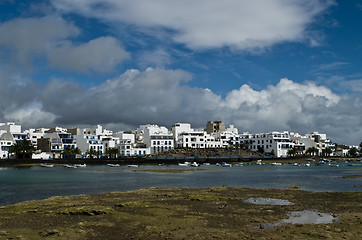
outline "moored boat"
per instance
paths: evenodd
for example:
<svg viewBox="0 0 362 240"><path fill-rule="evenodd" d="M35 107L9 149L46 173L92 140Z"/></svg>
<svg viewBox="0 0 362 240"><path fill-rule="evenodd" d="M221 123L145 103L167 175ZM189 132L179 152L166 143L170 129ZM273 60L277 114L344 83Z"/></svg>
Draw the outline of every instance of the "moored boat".
<svg viewBox="0 0 362 240"><path fill-rule="evenodd" d="M132 165L127 165L127 167L139 167L139 165L131 164Z"/></svg>
<svg viewBox="0 0 362 240"><path fill-rule="evenodd" d="M119 167L121 165L117 164L107 164L107 166L112 167Z"/></svg>
<svg viewBox="0 0 362 240"><path fill-rule="evenodd" d="M190 166L191 163L189 162L186 162L182 163L178 163L179 166Z"/></svg>
<svg viewBox="0 0 362 240"><path fill-rule="evenodd" d="M199 164L196 162L194 162L189 165L192 167L199 167Z"/></svg>
<svg viewBox="0 0 362 240"><path fill-rule="evenodd" d="M67 164L62 165L67 168L78 168L76 166Z"/></svg>
<svg viewBox="0 0 362 240"><path fill-rule="evenodd" d="M221 166L222 164L222 167L232 167L232 164L226 163L227 162L222 162Z"/></svg>
<svg viewBox="0 0 362 240"><path fill-rule="evenodd" d="M41 164L41 167L44 167L51 168L55 166L53 164L49 164L45 163L46 164Z"/></svg>
<svg viewBox="0 0 362 240"><path fill-rule="evenodd" d="M74 166L79 167L86 167L86 164L74 164Z"/></svg>

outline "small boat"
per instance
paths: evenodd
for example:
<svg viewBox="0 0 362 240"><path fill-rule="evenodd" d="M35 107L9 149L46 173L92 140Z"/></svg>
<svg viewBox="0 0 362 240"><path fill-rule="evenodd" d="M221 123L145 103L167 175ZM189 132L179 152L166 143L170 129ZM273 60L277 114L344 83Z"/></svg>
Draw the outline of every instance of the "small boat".
<svg viewBox="0 0 362 240"><path fill-rule="evenodd" d="M279 166L284 165L282 163L274 162L275 163L271 163L271 165L275 166Z"/></svg>
<svg viewBox="0 0 362 240"><path fill-rule="evenodd" d="M294 166L298 166L298 163L294 162L296 163L291 164Z"/></svg>
<svg viewBox="0 0 362 240"><path fill-rule="evenodd" d="M189 165L192 167L199 167L199 164L196 162L194 162Z"/></svg>
<svg viewBox="0 0 362 240"><path fill-rule="evenodd" d="M203 165L205 165L209 166L211 164L209 163L203 163Z"/></svg>
<svg viewBox="0 0 362 240"><path fill-rule="evenodd" d="M78 168L76 166L67 164L62 165L67 168Z"/></svg>
<svg viewBox="0 0 362 240"><path fill-rule="evenodd" d="M186 162L182 163L178 163L179 166L190 166L191 163L189 162Z"/></svg>
<svg viewBox="0 0 362 240"><path fill-rule="evenodd" d="M232 164L226 163L227 162L222 162L221 166L222 164L222 167L232 167Z"/></svg>
<svg viewBox="0 0 362 240"><path fill-rule="evenodd" d="M305 165L306 167L310 167L312 165L310 163L306 163Z"/></svg>
<svg viewBox="0 0 362 240"><path fill-rule="evenodd" d="M41 167L44 167L51 168L55 166L52 164L48 164L44 163L46 164L41 164Z"/></svg>
<svg viewBox="0 0 362 240"><path fill-rule="evenodd" d="M327 164L331 167L339 167L339 165L337 164Z"/></svg>
<svg viewBox="0 0 362 240"><path fill-rule="evenodd" d="M107 166L112 167L119 167L121 165L117 164L107 164Z"/></svg>
<svg viewBox="0 0 362 240"><path fill-rule="evenodd" d="M260 160L257 160L256 164L258 165L262 165L262 163L263 165L262 160L258 159Z"/></svg>
<svg viewBox="0 0 362 240"><path fill-rule="evenodd" d="M127 167L139 167L139 165L127 165Z"/></svg>
<svg viewBox="0 0 362 240"><path fill-rule="evenodd" d="M74 164L74 166L79 167L86 167L86 164Z"/></svg>

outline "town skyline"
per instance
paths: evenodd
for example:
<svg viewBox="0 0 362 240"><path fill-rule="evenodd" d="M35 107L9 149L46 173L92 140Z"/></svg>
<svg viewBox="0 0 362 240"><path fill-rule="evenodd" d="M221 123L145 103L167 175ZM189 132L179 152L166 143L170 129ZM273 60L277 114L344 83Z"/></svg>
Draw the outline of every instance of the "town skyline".
<svg viewBox="0 0 362 240"><path fill-rule="evenodd" d="M325 156L333 154L333 156L346 156L349 150L358 151L358 146L337 145L330 140L325 133L313 132L304 135L296 132L278 131L259 133L240 132L232 124L228 126L222 121L208 121L205 128L195 130L190 123L174 123L171 129L165 127L152 124L141 125L135 130L114 132L99 125L91 128L68 128L58 127L21 130L21 126L14 123L0 123L0 158L9 158L18 157L22 152L14 152L14 149L28 148L33 150L32 155L33 159L52 159L59 158L67 151L75 151L83 156L98 154L102 156L116 150L119 156L144 156L166 152L175 149L218 149L225 148L240 149L267 154L277 157L285 157L296 154L316 154L320 156Z"/></svg>
<svg viewBox="0 0 362 240"><path fill-rule="evenodd" d="M151 123L169 127L174 123L181 122L191 123L195 128L201 128L210 118L235 125L239 130L252 132L289 131L304 133L315 131L326 133L333 142L357 146L362 141L362 72L361 68L362 36L359 23L362 18L362 4L357 1L324 0L308 1L263 0L221 1L214 0L180 1L112 0L41 0L21 1L5 0L0 3L0 122L16 122L27 128L58 126L70 127L75 126L88 127L99 124L109 129L133 129L142 124Z"/></svg>

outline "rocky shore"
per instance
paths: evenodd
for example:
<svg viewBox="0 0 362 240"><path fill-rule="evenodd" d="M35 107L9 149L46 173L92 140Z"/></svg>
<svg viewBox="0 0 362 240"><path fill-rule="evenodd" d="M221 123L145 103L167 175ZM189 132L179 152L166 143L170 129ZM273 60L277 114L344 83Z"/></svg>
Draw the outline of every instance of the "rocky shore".
<svg viewBox="0 0 362 240"><path fill-rule="evenodd" d="M9 206L0 207L0 239L131 239L353 239L359 239L362 234L362 192L309 192L291 188L286 190L219 187L202 189L158 188L143 189L137 191L61 197L53 197L45 200L24 202ZM290 213L295 211L299 213L310 212L317 214L315 218L331 216L332 221L328 223L312 224L313 220L295 224L282 222L290 217ZM263 199L260 204L253 204L259 199Z"/></svg>

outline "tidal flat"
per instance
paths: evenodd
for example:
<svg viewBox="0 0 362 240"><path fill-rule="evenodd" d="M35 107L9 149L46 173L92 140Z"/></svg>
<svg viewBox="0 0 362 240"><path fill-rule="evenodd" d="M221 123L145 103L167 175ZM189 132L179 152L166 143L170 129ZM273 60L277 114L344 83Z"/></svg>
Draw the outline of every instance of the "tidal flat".
<svg viewBox="0 0 362 240"><path fill-rule="evenodd" d="M359 239L362 234L362 192L312 192L295 189L260 189L229 187L197 188L150 188L126 192L113 192L101 194L67 196L63 197L53 197L43 200L27 201L12 205L0 207L0 239L134 239L326 239ZM301 212L311 211L323 214L330 214L336 220L327 224L300 224L284 223L269 227L264 227L288 218L292 212ZM285 205L265 204L253 204L245 200L251 198L261 198L280 199L294 204Z"/></svg>

